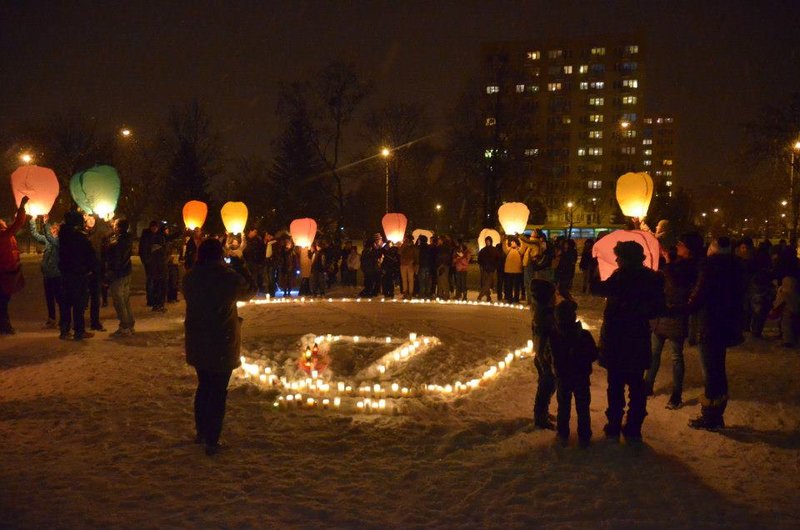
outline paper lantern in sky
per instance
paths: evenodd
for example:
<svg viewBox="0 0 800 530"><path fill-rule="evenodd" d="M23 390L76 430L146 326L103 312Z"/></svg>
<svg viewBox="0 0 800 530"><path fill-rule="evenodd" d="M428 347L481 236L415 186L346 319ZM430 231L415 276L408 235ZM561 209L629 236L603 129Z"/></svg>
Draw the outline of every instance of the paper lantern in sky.
<svg viewBox="0 0 800 530"><path fill-rule="evenodd" d="M227 232L233 234L239 234L243 233L247 222L248 214L247 206L242 202L229 201L224 204L220 212L222 220Z"/></svg>
<svg viewBox="0 0 800 530"><path fill-rule="evenodd" d="M425 235L429 242L433 236L434 235L433 231L428 230L424 229L415 229L412 233L412 237L415 243L416 243L420 235Z"/></svg>
<svg viewBox="0 0 800 530"><path fill-rule="evenodd" d="M201 201L193 200L188 202L184 205L182 213L185 225L187 229L192 230L196 228L202 227L206 219L208 210L207 204Z"/></svg>
<svg viewBox="0 0 800 530"><path fill-rule="evenodd" d="M617 180L616 189L616 197L623 214L628 217L633 217L641 219L645 217L651 201L653 193L653 181L649 174L644 172L638 173L627 173L623 175Z"/></svg>
<svg viewBox="0 0 800 530"><path fill-rule="evenodd" d="M59 193L59 183L55 174L51 169L34 165L22 165L11 174L11 185L17 206L21 203L21 199L25 196L30 197L26 209L28 214L34 216L45 215L49 213Z"/></svg>
<svg viewBox="0 0 800 530"><path fill-rule="evenodd" d="M498 210L498 218L503 229L507 235L518 234L522 234L527 226L529 215L529 209L525 204L517 202L504 203Z"/></svg>
<svg viewBox="0 0 800 530"><path fill-rule="evenodd" d="M598 259L599 271L601 280L606 280L618 267L616 260L616 255L613 250L619 242L628 241L634 241L640 244L643 248L645 257L644 266L658 271L660 250L660 245L656 237L650 232L638 230L617 230L599 239L594 245L592 249L592 256Z"/></svg>
<svg viewBox="0 0 800 530"><path fill-rule="evenodd" d="M401 243L403 241L407 224L407 219L405 215L400 213L388 213L383 216L382 224L387 240L397 244Z"/></svg>
<svg viewBox="0 0 800 530"><path fill-rule="evenodd" d="M483 249L486 245L485 246L485 241L486 237L492 237L492 244L496 245L501 242L502 239L500 234L496 230L488 228L484 228L480 233L478 239L478 246L479 250Z"/></svg>
<svg viewBox="0 0 800 530"><path fill-rule="evenodd" d="M107 165L99 165L75 174L70 181L70 191L75 202L84 212L97 215L104 218L111 218L116 208L120 193L120 180L116 170L112 167Z"/></svg>
<svg viewBox="0 0 800 530"><path fill-rule="evenodd" d="M291 221L290 228L291 236L296 246L301 247L310 247L315 238L317 230L317 222L310 218L302 218Z"/></svg>

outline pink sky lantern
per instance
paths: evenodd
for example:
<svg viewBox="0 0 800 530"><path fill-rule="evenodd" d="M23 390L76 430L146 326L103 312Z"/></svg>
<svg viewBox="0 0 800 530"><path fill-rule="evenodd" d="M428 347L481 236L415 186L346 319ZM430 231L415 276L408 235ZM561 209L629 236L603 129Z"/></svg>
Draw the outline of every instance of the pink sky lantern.
<svg viewBox="0 0 800 530"><path fill-rule="evenodd" d="M480 233L478 237L478 245L479 251L485 247L485 241L486 237L492 237L492 244L496 245L501 242L502 239L500 234L496 230L489 228L484 228Z"/></svg>
<svg viewBox="0 0 800 530"><path fill-rule="evenodd" d="M514 202L509 202L502 205L498 210L498 219L503 229L507 235L519 234L523 233L527 226L529 215L529 209L524 203Z"/></svg>
<svg viewBox="0 0 800 530"><path fill-rule="evenodd" d="M645 257L644 264L645 266L654 270L658 270L659 263L660 247L659 243L656 237L650 232L638 230L618 230L607 235L598 240L593 247L592 252L593 257L597 258L601 280L606 280L618 267L616 260L616 255L613 250L619 242L628 241L633 241L639 243L643 248Z"/></svg>
<svg viewBox="0 0 800 530"><path fill-rule="evenodd" d="M207 204L201 201L193 200L187 202L184 206L182 212L185 225L187 229L191 230L202 227L206 219L208 210Z"/></svg>
<svg viewBox="0 0 800 530"><path fill-rule="evenodd" d="M296 246L308 248L313 242L315 238L317 230L317 224L315 220L310 218L302 218L291 221L290 228L291 236Z"/></svg>
<svg viewBox="0 0 800 530"><path fill-rule="evenodd" d="M412 231L412 237L415 244L421 235L425 235L429 243L434 234L434 232L430 230L422 229L416 229Z"/></svg>
<svg viewBox="0 0 800 530"><path fill-rule="evenodd" d="M23 165L13 172L11 176L11 187L18 207L23 196L28 196L30 200L26 208L28 215L36 216L49 214L59 194L60 187L57 177L51 169L34 165Z"/></svg>
<svg viewBox="0 0 800 530"><path fill-rule="evenodd" d="M396 213L388 213L383 216L382 224L387 240L397 244L401 243L403 241L407 224L407 219L404 214Z"/></svg>

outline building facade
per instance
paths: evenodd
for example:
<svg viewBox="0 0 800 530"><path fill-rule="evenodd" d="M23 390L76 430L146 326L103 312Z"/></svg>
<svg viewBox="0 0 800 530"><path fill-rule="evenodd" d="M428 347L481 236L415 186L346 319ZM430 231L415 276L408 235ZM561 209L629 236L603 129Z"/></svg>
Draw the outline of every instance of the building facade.
<svg viewBox="0 0 800 530"><path fill-rule="evenodd" d="M671 197L676 184L675 159L676 138L674 118L670 116L646 116L643 121L642 158L643 170L649 173L653 179L656 193L665 194Z"/></svg>

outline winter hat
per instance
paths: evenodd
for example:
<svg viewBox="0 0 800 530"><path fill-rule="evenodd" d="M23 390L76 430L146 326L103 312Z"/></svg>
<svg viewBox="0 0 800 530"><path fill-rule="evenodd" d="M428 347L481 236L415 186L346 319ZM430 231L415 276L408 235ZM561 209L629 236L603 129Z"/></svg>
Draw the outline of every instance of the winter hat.
<svg viewBox="0 0 800 530"><path fill-rule="evenodd" d="M222 242L215 238L210 238L203 241L198 248L197 257L198 262L213 262L222 260L224 253Z"/></svg>
<svg viewBox="0 0 800 530"><path fill-rule="evenodd" d="M538 303L549 303L552 299L555 293L555 287L551 282L540 279L533 279L530 283L531 298Z"/></svg>
<svg viewBox="0 0 800 530"><path fill-rule="evenodd" d="M678 241L686 246L689 250L692 256L698 256L702 254L704 243L702 236L696 232L688 232L679 236Z"/></svg>
<svg viewBox="0 0 800 530"><path fill-rule="evenodd" d="M574 323L577 319L577 304L573 301L568 299L564 299L555 308L554 314L557 325L562 326Z"/></svg>
<svg viewBox="0 0 800 530"><path fill-rule="evenodd" d="M644 251L641 245L634 241L620 241L614 248L614 253L624 262L630 264L641 264L645 259Z"/></svg>
<svg viewBox="0 0 800 530"><path fill-rule="evenodd" d="M76 227L82 227L84 224L84 220L83 215L76 211L72 210L65 213L64 219L64 223L69 226Z"/></svg>
<svg viewBox="0 0 800 530"><path fill-rule="evenodd" d="M428 241L428 239L426 235L420 235L417 240L420 244L426 244Z"/></svg>

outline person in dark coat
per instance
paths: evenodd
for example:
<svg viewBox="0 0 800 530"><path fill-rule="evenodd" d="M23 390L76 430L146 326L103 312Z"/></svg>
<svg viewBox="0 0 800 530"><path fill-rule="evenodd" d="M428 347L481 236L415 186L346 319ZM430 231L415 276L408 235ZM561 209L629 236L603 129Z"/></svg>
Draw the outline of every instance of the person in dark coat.
<svg viewBox="0 0 800 530"><path fill-rule="evenodd" d="M428 242L428 238L424 235L420 235L417 240L417 244L419 248L419 263L417 275L418 294L420 298L428 298L432 295L431 284L431 270L435 269L435 260L432 246Z"/></svg>
<svg viewBox="0 0 800 530"><path fill-rule="evenodd" d="M732 255L730 240L726 237L720 237L709 246L708 255L702 263L698 280L689 298L688 310L696 315L698 330L698 343L704 376L704 394L701 400L701 415L690 421L689 426L698 429L716 430L725 426L723 416L729 399L726 369L726 349L742 341L741 327L742 313L741 299L744 288L741 267L737 257Z"/></svg>
<svg viewBox="0 0 800 530"><path fill-rule="evenodd" d="M492 238L487 236L484 241L485 245L478 253L477 259L480 270L480 291L477 299L480 301L485 295L487 302L491 302L491 289L496 286L496 277L501 258L498 250L494 245Z"/></svg>
<svg viewBox="0 0 800 530"><path fill-rule="evenodd" d="M197 249L204 239L205 237L200 227L196 227L190 232L185 244L184 257L184 269L188 271L192 268L197 258Z"/></svg>
<svg viewBox="0 0 800 530"><path fill-rule="evenodd" d="M149 242L150 246L148 257L147 275L150 280L151 290L152 311L157 312L166 312L169 250L168 245L168 237L166 226L162 224L158 228L157 232L152 235Z"/></svg>
<svg viewBox="0 0 800 530"><path fill-rule="evenodd" d="M265 292L264 287L264 279L266 264L266 245L263 238L259 235L256 228L251 228L246 237L246 245L243 251L243 258L258 287L259 292Z"/></svg>
<svg viewBox="0 0 800 530"><path fill-rule="evenodd" d="M555 389L555 381L552 369L552 358L550 342L550 338L555 324L554 320L555 286L548 281L533 279L529 287L530 291L530 306L532 314L532 329L533 349L535 353L534 362L537 372L537 387L533 410L534 425L539 428L553 430L554 426L550 418L549 409L550 402Z"/></svg>
<svg viewBox="0 0 800 530"><path fill-rule="evenodd" d="M565 299L555 307L555 326L550 337L553 371L555 376L558 407L557 420L557 437L563 446L567 444L570 431L569 427L572 397L574 396L578 427L579 444L583 447L589 446L591 434L590 399L590 376L592 372L592 365L597 358L597 347L591 333L583 329L576 315L577 305L573 300Z"/></svg>
<svg viewBox="0 0 800 530"><path fill-rule="evenodd" d="M0 335L13 335L15 331L11 324L8 309L9 303L12 295L24 288L24 278L21 266L19 252L15 235L22 227L26 220L26 213L25 206L29 199L24 195L16 212L15 218L11 225L7 225L5 221L0 218Z"/></svg>
<svg viewBox="0 0 800 530"><path fill-rule="evenodd" d="M298 260L296 249L291 238L287 237L276 244L277 250L275 259L278 278L278 284L282 292L284 297L290 297L294 284L294 280L297 274Z"/></svg>
<svg viewBox="0 0 800 530"><path fill-rule="evenodd" d="M594 244L594 239L588 237L585 241L583 246L579 264L579 268L583 273L582 293L586 294L590 294L590 286L594 277L597 274L598 266L597 258L593 257L592 252Z"/></svg>
<svg viewBox="0 0 800 530"><path fill-rule="evenodd" d="M578 257L575 241L571 239L567 239L560 242L561 249L560 256L555 272L555 277L559 294L564 298L571 298L570 291L574 280L576 263L577 263Z"/></svg>
<svg viewBox="0 0 800 530"><path fill-rule="evenodd" d="M88 238L96 254L98 267L89 278L89 304L90 326L91 330L105 332L106 330L100 319L100 307L107 305L108 294L104 276L104 253L107 242L113 231L107 222L98 216L90 215L85 218L85 230Z"/></svg>
<svg viewBox="0 0 800 530"><path fill-rule="evenodd" d="M184 276L183 289L186 305L185 332L186 361L197 371L198 383L194 403L196 430L196 443L204 443L207 455L215 454L219 449L219 442L225 411L227 388L232 371L240 366L241 320L238 315L237 301L248 300L257 293L257 287L240 260L235 260L230 267L223 261L224 251L222 243L215 239L207 239L199 246L197 264Z"/></svg>
<svg viewBox="0 0 800 530"><path fill-rule="evenodd" d="M149 223L148 228L143 230L140 237L138 254L145 269L146 283L146 303L148 307L154 307L153 284L153 277L151 267L151 257L154 240L159 232L160 224L158 221L154 220Z"/></svg>
<svg viewBox="0 0 800 530"><path fill-rule="evenodd" d="M60 339L68 339L71 324L74 330L74 340L80 340L95 336L85 330L85 312L88 301L90 276L99 269L98 258L88 238L82 231L84 224L83 216L78 211L70 211L65 214L64 222L59 231L59 267L62 277L62 291L63 308L62 319L60 323Z"/></svg>
<svg viewBox="0 0 800 530"><path fill-rule="evenodd" d="M665 309L663 279L659 274L643 265L645 257L643 247L634 241L618 242L614 249L619 267L607 280L597 283L594 288L595 293L606 298L600 341L599 364L608 370L608 407L606 411L608 422L603 431L609 439L618 439L621 433L629 440L640 440L642 424L646 415L646 402L647 392L644 379L644 373L651 363L651 335L649 321L663 314ZM626 424L622 427L625 405L625 389L627 385L629 394Z"/></svg>
<svg viewBox="0 0 800 530"><path fill-rule="evenodd" d="M106 272L109 282L109 288L112 300L119 322L119 328L111 335L115 337L128 336L134 333L135 321L130 302L130 287L132 268L131 262L133 239L129 231L129 223L127 219L117 219L114 225L114 234L109 241L106 252Z"/></svg>
<svg viewBox="0 0 800 530"><path fill-rule="evenodd" d="M399 249L390 241L382 248L383 260L381 264L381 286L382 294L388 298L393 298L396 280L400 275L400 256Z"/></svg>
<svg viewBox="0 0 800 530"><path fill-rule="evenodd" d="M776 295L775 289L772 280L773 275L771 259L769 253L769 241L760 243L753 256L753 268L748 287L748 302L750 306L750 322L745 321L746 328L750 331L753 337L761 338L764 326Z"/></svg>
<svg viewBox="0 0 800 530"><path fill-rule="evenodd" d="M652 334L651 341L652 362L646 376L648 394L652 395L656 377L660 366L662 352L666 344L673 363L672 394L665 408L673 410L682 407L682 392L685 368L683 351L685 339L688 335L688 315L679 313L670 312L651 321ZM694 232L681 235L677 242L675 259L668 262L663 269L666 306L668 310L685 306L688 302L689 296L697 280L698 272L698 257L703 249L703 240L699 234Z"/></svg>

